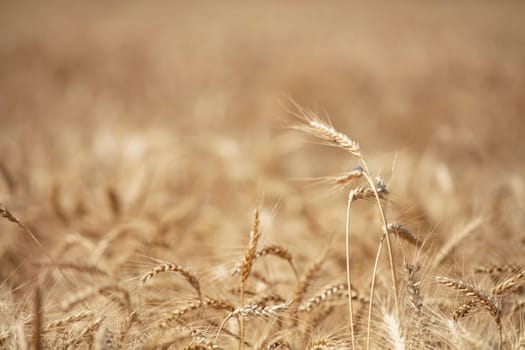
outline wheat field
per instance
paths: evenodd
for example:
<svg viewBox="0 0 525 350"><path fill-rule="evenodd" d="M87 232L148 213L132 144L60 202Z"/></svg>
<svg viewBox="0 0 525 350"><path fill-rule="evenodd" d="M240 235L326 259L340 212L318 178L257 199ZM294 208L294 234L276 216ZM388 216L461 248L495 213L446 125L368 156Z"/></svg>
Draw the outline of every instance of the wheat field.
<svg viewBox="0 0 525 350"><path fill-rule="evenodd" d="M525 349L525 35L525 2L458 1L428 2L407 0L396 3L331 1L205 2L0 2L0 349L325 349Z"/></svg>

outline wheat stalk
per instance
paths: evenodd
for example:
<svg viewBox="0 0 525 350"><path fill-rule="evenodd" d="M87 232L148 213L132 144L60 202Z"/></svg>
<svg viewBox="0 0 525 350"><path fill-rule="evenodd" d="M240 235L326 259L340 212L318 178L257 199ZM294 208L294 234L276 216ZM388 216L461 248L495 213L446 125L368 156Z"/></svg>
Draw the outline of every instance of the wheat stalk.
<svg viewBox="0 0 525 350"><path fill-rule="evenodd" d="M381 180L378 185L374 180L366 162L360 150L359 144L344 134L339 132L330 124L322 121L314 114L304 110L297 106L300 112L298 116L305 123L295 128L311 134L323 140L329 145L343 149L359 159L364 170L362 174L368 182L371 192L364 188L359 188L349 194L349 199L347 207L347 220L351 201L360 198L375 198L377 203L379 214L382 224L382 232L372 276L372 285L370 295L370 300L367 331L367 344L366 348L369 349L370 345L369 341L372 311L372 304L375 287L375 283L379 259L383 243L383 238L386 238L393 290L397 317L399 317L399 305L397 293L397 282L393 254L388 233L388 224L381 201L381 192L384 187ZM355 347L353 325L351 300L349 300L349 320L351 327L352 346ZM349 256L347 247L347 273L349 276ZM348 276L348 293L351 294L351 286L350 279ZM347 227L346 238L348 248L348 229Z"/></svg>

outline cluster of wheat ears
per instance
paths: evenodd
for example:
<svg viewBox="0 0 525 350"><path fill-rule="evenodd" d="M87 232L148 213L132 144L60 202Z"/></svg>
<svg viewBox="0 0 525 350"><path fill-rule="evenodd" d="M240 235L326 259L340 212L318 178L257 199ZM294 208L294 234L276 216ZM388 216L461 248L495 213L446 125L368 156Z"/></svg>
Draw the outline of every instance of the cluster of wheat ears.
<svg viewBox="0 0 525 350"><path fill-rule="evenodd" d="M57 249L50 251L39 241L38 232L4 204L0 206L0 216L18 227L27 234L42 253L43 258L36 265L40 273L26 285L22 301L12 301L9 282L3 282L1 309L4 320L0 322L0 343L2 348L35 349L128 349L286 349L467 349L525 349L525 334L522 330L523 287L525 283L525 268L519 265L481 266L474 271L477 276L490 276L490 286L460 277L436 273L459 241L480 223L474 223L455 239L430 253L431 242L419 238L405 223L392 221L387 213L390 190L385 182L370 169L358 143L312 113L299 109L300 124L296 128L321 139L326 144L344 150L355 162L355 167L345 175L329 179L334 185L349 190L346 209L345 258L346 273L320 286L316 281L326 273L329 250L308 264L296 258L287 247L277 244L264 245L259 207L254 210L251 229L244 254L233 267L223 265L229 272L218 280L206 279L190 267L179 264L176 257L171 261L156 260L156 265L129 278L117 277L106 264L96 263L118 250L119 241L136 228L122 224L95 242L78 234L68 236ZM354 266L351 218L352 207L356 201L367 201L377 208L377 220L372 220L369 229L377 238L377 251L366 282L356 283L352 278ZM255 266L270 258L282 260L281 280L277 280ZM61 258L71 249L84 249L90 252L90 259L82 261ZM117 194L109 190L108 197L114 215L119 215L121 204ZM187 282L188 293L176 296L164 292ZM161 219L156 227L143 223L142 230L165 230L164 224L171 219ZM79 276L89 276L89 288L79 288ZM52 288L59 283L67 291L56 296ZM389 270L388 278L379 279L382 268ZM138 244L163 244L162 239L145 243L139 240ZM411 258L406 252L410 250L417 253ZM475 323L476 333L468 328ZM342 245L342 235L335 238ZM175 280L165 278L173 274ZM389 266L381 266L384 260Z"/></svg>

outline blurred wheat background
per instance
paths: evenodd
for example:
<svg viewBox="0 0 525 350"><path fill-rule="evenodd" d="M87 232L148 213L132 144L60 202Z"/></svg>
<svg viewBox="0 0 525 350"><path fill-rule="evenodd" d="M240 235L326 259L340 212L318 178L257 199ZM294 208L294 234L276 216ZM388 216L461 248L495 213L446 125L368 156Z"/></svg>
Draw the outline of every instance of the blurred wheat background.
<svg viewBox="0 0 525 350"><path fill-rule="evenodd" d="M0 221L0 344L7 348L185 348L237 348L236 322L225 323L230 332L214 339L225 314L215 310L194 314L162 333L152 326L196 297L189 285L171 276L158 276L142 289L140 278L162 260L189 267L199 278L203 296L228 300L238 308L238 296L230 288L239 284L230 273L246 252L254 208L259 208L263 244L287 247L301 276L323 254L323 269L304 299L332 284L345 281L345 210L348 193L310 179L343 174L359 164L344 153L320 145L290 128L298 123L298 107L311 110L360 143L374 174L382 176L390 191L387 205L390 220L408 226L424 244L422 249L394 241L400 284L404 281L403 259L422 267L422 292L432 335L425 333L426 344L412 342L412 317L404 313L398 321L402 342L390 339L382 309L392 310L387 260L382 261L372 334L372 348L497 348L497 330L487 315L469 317L453 337L445 326L459 296L438 286L433 277L437 274L461 278L485 290L505 277L481 277L473 273L478 266L522 265L525 251L525 36L525 2L454 1L350 2L342 1L192 2L2 2L0 11L0 202L40 241L41 247L11 219ZM292 305L282 325L279 317L246 322L246 347L265 349L290 348L333 349L351 348L343 297L338 315L327 312L328 317L319 324L296 315ZM352 271L357 290L368 296L374 258L381 231L374 203L357 203L351 226ZM285 262L270 259L256 266L256 295L279 295L288 301L295 290L295 277ZM125 313L109 298L99 297L70 310L62 304L87 288L111 285L123 287L131 300ZM503 320L503 348L518 348L523 335L521 308ZM362 317L357 347L365 348L366 317ZM93 315L55 325L82 310ZM524 306L521 288L512 299ZM400 287L400 298L407 297L406 287Z"/></svg>

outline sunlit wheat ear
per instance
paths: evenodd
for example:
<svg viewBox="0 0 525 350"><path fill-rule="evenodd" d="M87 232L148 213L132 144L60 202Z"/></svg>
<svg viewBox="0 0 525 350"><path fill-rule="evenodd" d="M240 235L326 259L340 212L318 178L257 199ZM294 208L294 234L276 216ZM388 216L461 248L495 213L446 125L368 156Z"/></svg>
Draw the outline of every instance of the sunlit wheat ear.
<svg viewBox="0 0 525 350"><path fill-rule="evenodd" d="M318 306L331 300L339 298L346 298L347 294L347 283L341 283L330 286L326 288L318 294L307 300L305 302L298 306L298 311L303 312L310 312L313 308ZM368 299L363 297L356 291L352 290L351 298L354 300L358 300L364 303L368 303Z"/></svg>
<svg viewBox="0 0 525 350"><path fill-rule="evenodd" d="M326 142L326 144L340 148L348 152L357 157L361 157L360 147L358 143L351 139L346 135L336 130L327 122L322 121L313 113L303 110L299 117L303 120L304 124L294 127L297 129L313 135Z"/></svg>
<svg viewBox="0 0 525 350"><path fill-rule="evenodd" d="M217 310L221 310L231 312L235 311L235 307L229 302L225 300L205 297L195 301L190 302L184 307L171 312L168 314L164 315L158 324L162 328L169 328L172 323L177 321L186 315L193 311L198 310L202 308L207 307Z"/></svg>
<svg viewBox="0 0 525 350"><path fill-rule="evenodd" d="M248 248L241 265L241 284L245 284L248 278L255 259L257 247L258 242L260 237L259 224L259 213L258 209L254 210L253 218L252 229L250 233L250 240Z"/></svg>
<svg viewBox="0 0 525 350"><path fill-rule="evenodd" d="M254 258L253 256L254 261L261 257L268 256L274 256L287 261L295 276L299 279L298 274L294 264L292 255L289 250L281 246L277 245L269 245L271 246L266 246L256 252ZM239 274L242 266L240 264L235 267L232 273L233 276Z"/></svg>
<svg viewBox="0 0 525 350"><path fill-rule="evenodd" d="M250 232L250 239L248 247L242 262L240 271L241 276L240 291L240 305L244 305L244 292L246 284L252 268L255 257L256 252L259 239L261 234L259 228L260 221L259 216L259 212L257 208L254 211L252 223L252 228ZM244 347L245 332L244 323L244 318L242 314L240 318L240 332L239 349L242 350Z"/></svg>
<svg viewBox="0 0 525 350"><path fill-rule="evenodd" d="M56 328L61 328L72 325L72 324L89 319L94 318L95 314L91 311L81 310L83 311L81 311L66 318L50 322L44 326L44 331L48 331L53 329Z"/></svg>
<svg viewBox="0 0 525 350"><path fill-rule="evenodd" d="M237 308L230 313L229 317L235 317L239 316L246 317L276 317L282 312L289 309L292 302L292 300L277 304L269 304L269 305L258 303L245 305Z"/></svg>
<svg viewBox="0 0 525 350"><path fill-rule="evenodd" d="M354 188L351 192L352 196L352 200L371 200L375 199L375 194L373 190L373 189L363 186L362 186ZM388 192L387 188L383 185L382 187L378 187L377 190L380 199L385 199Z"/></svg>
<svg viewBox="0 0 525 350"><path fill-rule="evenodd" d="M500 323L501 313L501 305L498 301L481 290L475 287L465 283L459 280L441 276L437 276L435 279L438 283L442 284L448 287L459 291L465 296L469 297L480 306L489 312L494 319L498 324Z"/></svg>
<svg viewBox="0 0 525 350"><path fill-rule="evenodd" d="M170 263L164 263L156 266L145 274L143 276L140 281L141 281L142 285L146 284L152 278L161 273L168 272L174 272L180 274L194 289L197 293L200 299L201 295L200 283L195 273L193 272L187 267Z"/></svg>
<svg viewBox="0 0 525 350"><path fill-rule="evenodd" d="M423 243L418 239L416 235L403 226L399 224L394 224L390 223L389 225L388 223L388 229L389 233L394 235L416 246L420 247Z"/></svg>
<svg viewBox="0 0 525 350"><path fill-rule="evenodd" d="M278 317L280 313L289 310L291 305L293 301L290 300L283 303L266 305L262 304L250 304L235 308L224 320L221 324L218 331L216 337L216 341L221 333L223 328L227 321L233 317L242 318L265 318L272 317L270 318Z"/></svg>
<svg viewBox="0 0 525 350"><path fill-rule="evenodd" d="M500 296L511 293L517 290L517 289L525 284L525 270L518 271L520 272L515 272L509 277L503 281L497 284L492 290L492 294Z"/></svg>
<svg viewBox="0 0 525 350"><path fill-rule="evenodd" d="M452 315L453 319L456 321L460 320L466 317L474 312L479 309L479 306L477 301L473 299L472 299L457 307L454 311Z"/></svg>
<svg viewBox="0 0 525 350"><path fill-rule="evenodd" d="M480 289L463 282L463 281L446 277L439 276L435 280L439 283L459 291L464 295L470 298L473 303L489 312L498 326L499 334L499 348L500 350L503 342L502 333L502 324L501 320L502 312L502 304L500 299L489 295ZM468 305L461 305L459 312L457 309L454 317L461 317L463 313L465 315L473 310L474 306Z"/></svg>

